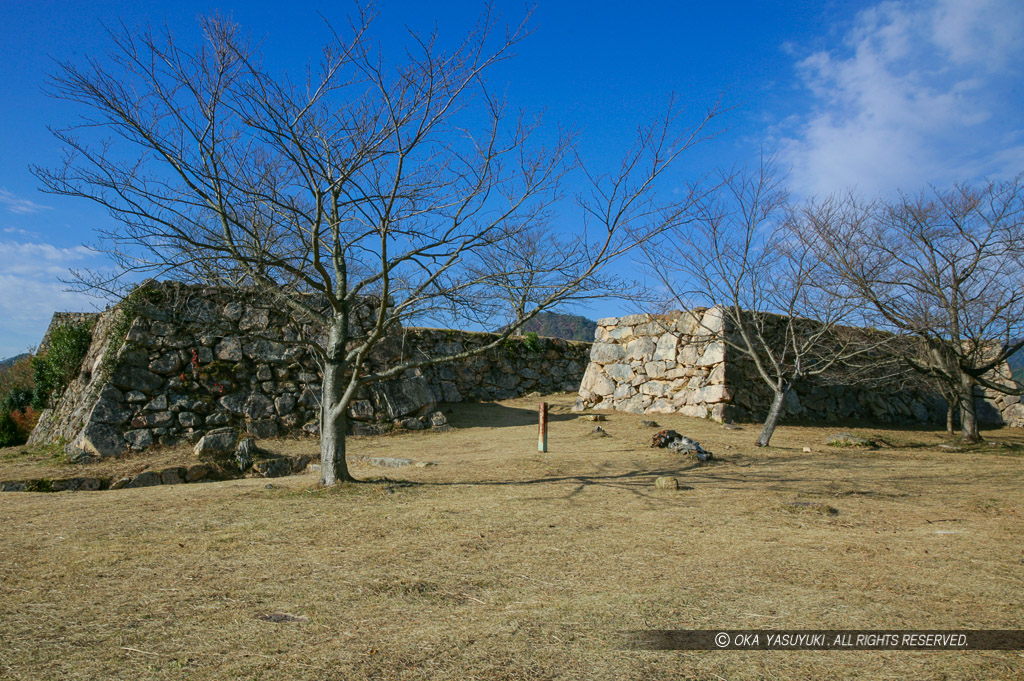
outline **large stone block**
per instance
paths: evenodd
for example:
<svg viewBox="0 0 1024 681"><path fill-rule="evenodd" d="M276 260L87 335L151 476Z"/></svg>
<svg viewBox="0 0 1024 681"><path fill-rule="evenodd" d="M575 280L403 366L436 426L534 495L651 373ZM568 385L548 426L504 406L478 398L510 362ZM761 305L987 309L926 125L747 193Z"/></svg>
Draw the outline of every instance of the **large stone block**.
<svg viewBox="0 0 1024 681"><path fill-rule="evenodd" d="M176 351L170 351L158 355L148 363L148 368L152 373L167 375L175 373L181 368L184 363L180 354Z"/></svg>
<svg viewBox="0 0 1024 681"><path fill-rule="evenodd" d="M615 408L621 411L633 413L644 413L645 408L654 400L651 396L638 393L632 397L615 404Z"/></svg>
<svg viewBox="0 0 1024 681"><path fill-rule="evenodd" d="M243 392L236 392L221 397L218 401L221 406L230 412L237 415L244 415L245 405L248 398L248 394Z"/></svg>
<svg viewBox="0 0 1024 681"><path fill-rule="evenodd" d="M155 471L146 471L139 474L124 486L126 488L134 488L154 486L162 484L162 479L161 474Z"/></svg>
<svg viewBox="0 0 1024 681"><path fill-rule="evenodd" d="M1024 404L1016 403L1009 406L1004 410L1002 415L1005 425L1012 427L1024 427Z"/></svg>
<svg viewBox="0 0 1024 681"><path fill-rule="evenodd" d="M136 390L148 393L158 389L163 383L163 378L143 368L129 365L122 365L115 370L110 380L113 385L123 390Z"/></svg>
<svg viewBox="0 0 1024 681"><path fill-rule="evenodd" d="M274 401L261 393L254 392L248 396L244 405L243 412L246 417L253 420L267 418L273 416L275 412Z"/></svg>
<svg viewBox="0 0 1024 681"><path fill-rule="evenodd" d="M180 425L185 428L196 428L202 424L202 417L192 412L180 412L178 415L178 420Z"/></svg>
<svg viewBox="0 0 1024 681"><path fill-rule="evenodd" d="M594 381L602 373L599 366L593 363L588 363L580 383L579 389L589 391Z"/></svg>
<svg viewBox="0 0 1024 681"><path fill-rule="evenodd" d="M656 343L650 336L641 336L631 341L626 345L626 358L632 361L646 361L651 360L656 348Z"/></svg>
<svg viewBox="0 0 1024 681"><path fill-rule="evenodd" d="M625 347L617 343L596 343L592 346L591 353L591 361L600 364L608 364L620 361L626 357L626 352Z"/></svg>
<svg viewBox="0 0 1024 681"><path fill-rule="evenodd" d="M169 403L168 396L165 394L158 394L143 407L145 411L162 411L168 409Z"/></svg>
<svg viewBox="0 0 1024 681"><path fill-rule="evenodd" d="M349 407L349 416L354 419L361 420L373 420L374 412L373 404L368 400L354 400Z"/></svg>
<svg viewBox="0 0 1024 681"><path fill-rule="evenodd" d="M697 366L711 366L725 361L725 346L723 342L719 341L713 341L708 343L697 362Z"/></svg>
<svg viewBox="0 0 1024 681"><path fill-rule="evenodd" d="M630 382L637 376L630 365L620 363L618 364L610 364L604 367L604 372L609 377L617 382Z"/></svg>
<svg viewBox="0 0 1024 681"><path fill-rule="evenodd" d="M204 457L228 455L233 453L238 441L238 434L234 428L219 428L208 432L199 440L194 449L194 454L198 456L206 456Z"/></svg>
<svg viewBox="0 0 1024 681"><path fill-rule="evenodd" d="M164 428L171 425L175 419L174 413L169 411L155 412L137 416L131 421L133 428Z"/></svg>
<svg viewBox="0 0 1024 681"><path fill-rule="evenodd" d="M241 340L236 336L230 336L225 338L214 348L214 354L217 360L231 362L237 362L243 359Z"/></svg>
<svg viewBox="0 0 1024 681"><path fill-rule="evenodd" d="M707 418L709 408L702 404L698 405L694 405L685 405L678 408L678 413L683 414L681 415L697 418Z"/></svg>
<svg viewBox="0 0 1024 681"><path fill-rule="evenodd" d="M434 410L436 404L433 394L425 380L421 377L414 377L399 380L382 382L369 386L375 404L390 420L415 414L423 414Z"/></svg>
<svg viewBox="0 0 1024 681"><path fill-rule="evenodd" d="M96 422L88 422L74 445L77 449L83 450L93 455L101 457L119 456L125 453L126 444L119 428L115 426Z"/></svg>
<svg viewBox="0 0 1024 681"><path fill-rule="evenodd" d="M153 444L153 436L150 430L144 428L142 429L130 430L124 433L124 438L133 449L140 450L146 449Z"/></svg>
<svg viewBox="0 0 1024 681"><path fill-rule="evenodd" d="M444 380L439 382L440 393L439 397L442 402L449 403L455 403L463 401L463 397L458 389L456 383Z"/></svg>
<svg viewBox="0 0 1024 681"><path fill-rule="evenodd" d="M262 331L268 328L269 324L269 314L267 310L262 308L247 307L238 320L238 329L245 332L254 331Z"/></svg>
<svg viewBox="0 0 1024 681"><path fill-rule="evenodd" d="M615 390L616 386L615 382L611 380L608 376L603 373L599 373L594 379L591 384L590 391L591 392L597 395L606 396L612 395Z"/></svg>
<svg viewBox="0 0 1024 681"><path fill-rule="evenodd" d="M647 376L653 379L661 379L668 378L666 370L668 363L664 361L649 361L644 364L644 370Z"/></svg>
<svg viewBox="0 0 1024 681"><path fill-rule="evenodd" d="M708 309L704 312L700 325L697 330L697 335L702 336L716 336L722 334L725 330L725 316L723 308L717 306Z"/></svg>
<svg viewBox="0 0 1024 681"><path fill-rule="evenodd" d="M657 338L674 328L674 322L666 318L656 317L634 327L634 333L639 336L650 336Z"/></svg>
<svg viewBox="0 0 1024 681"><path fill-rule="evenodd" d="M670 394L671 390L670 385L667 383L659 381L648 380L640 386L640 391L641 393L658 397L662 397Z"/></svg>
<svg viewBox="0 0 1024 681"><path fill-rule="evenodd" d="M698 344L692 342L681 344L677 349L677 356L676 361L679 366L691 366L696 365L701 355Z"/></svg>
<svg viewBox="0 0 1024 681"><path fill-rule="evenodd" d="M528 366L520 368L518 372L519 376L529 381L535 381L541 378L541 374L533 368Z"/></svg>
<svg viewBox="0 0 1024 681"><path fill-rule="evenodd" d="M637 391L635 387L628 383L624 383L616 387L613 394L613 398L618 399L628 399L635 395Z"/></svg>
<svg viewBox="0 0 1024 681"><path fill-rule="evenodd" d="M276 419L272 418L266 418L249 421L246 425L246 429L249 434L258 439L265 439L275 437L280 433Z"/></svg>
<svg viewBox="0 0 1024 681"><path fill-rule="evenodd" d="M295 398L289 394L283 394L275 398L274 403L277 414L281 416L289 414L295 408L296 402Z"/></svg>
<svg viewBox="0 0 1024 681"><path fill-rule="evenodd" d="M714 403L730 401L732 396L730 390L724 385L719 384L717 385L708 385L701 389L696 395L696 403L705 403L710 404ZM797 406L800 404L797 401Z"/></svg>
<svg viewBox="0 0 1024 681"><path fill-rule="evenodd" d="M653 353L653 359L658 361L675 362L677 354L678 336L672 333L663 333L658 339L655 351Z"/></svg>
<svg viewBox="0 0 1024 681"><path fill-rule="evenodd" d="M109 399L101 398L94 406L88 420L91 422L114 425L119 425L124 423L130 419L132 414L131 410L114 401Z"/></svg>
<svg viewBox="0 0 1024 681"><path fill-rule="evenodd" d="M646 408L645 413L672 413L676 411L676 408L671 401L661 398L656 399Z"/></svg>
<svg viewBox="0 0 1024 681"><path fill-rule="evenodd" d="M278 342L262 339L255 340L243 343L243 355L256 361L269 362L284 362L287 346Z"/></svg>

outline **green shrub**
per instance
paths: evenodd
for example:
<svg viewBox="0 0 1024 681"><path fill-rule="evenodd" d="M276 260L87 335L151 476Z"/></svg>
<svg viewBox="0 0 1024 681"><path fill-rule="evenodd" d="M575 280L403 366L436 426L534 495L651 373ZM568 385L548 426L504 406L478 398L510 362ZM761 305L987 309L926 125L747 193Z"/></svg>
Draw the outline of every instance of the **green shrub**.
<svg viewBox="0 0 1024 681"><path fill-rule="evenodd" d="M88 322L59 325L51 334L49 346L45 354L33 357L31 361L35 386L32 402L33 407L40 409L48 407L52 398L59 396L79 371L83 360L91 343L93 323Z"/></svg>
<svg viewBox="0 0 1024 681"><path fill-rule="evenodd" d="M14 411L23 409L31 404L33 396L33 391L30 387L24 386L13 386L0 396L0 412L4 412L9 413Z"/></svg>
<svg viewBox="0 0 1024 681"><path fill-rule="evenodd" d="M543 344L538 334L534 332L529 332L520 336L511 336L505 339L502 343L502 347L505 353L514 357L523 357L528 354L540 352L543 348Z"/></svg>
<svg viewBox="0 0 1024 681"><path fill-rule="evenodd" d="M24 444L25 440L16 422L8 411L0 411L0 447L9 447Z"/></svg>

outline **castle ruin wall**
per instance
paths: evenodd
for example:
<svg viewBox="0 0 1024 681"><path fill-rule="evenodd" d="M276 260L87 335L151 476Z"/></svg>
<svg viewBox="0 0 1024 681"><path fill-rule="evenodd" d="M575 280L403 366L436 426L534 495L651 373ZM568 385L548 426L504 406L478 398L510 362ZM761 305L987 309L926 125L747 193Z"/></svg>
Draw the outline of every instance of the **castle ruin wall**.
<svg viewBox="0 0 1024 681"><path fill-rule="evenodd" d="M722 422L729 420L761 421L766 417L773 395L748 357L718 340L726 324L720 307L661 315L642 314L599 319L589 361L578 394L576 409L607 409L639 413L675 413ZM803 381L788 394L783 411L784 417L810 421L832 422L844 419L858 419L889 423L945 422L946 403L937 392L899 383L847 384L828 375ZM981 423L1024 427L1024 406L1018 397L978 389L978 412ZM1002 380L1011 380L1009 366L1002 366L997 372Z"/></svg>
<svg viewBox="0 0 1024 681"><path fill-rule="evenodd" d="M259 438L318 432L322 373L314 354L299 341L318 333L313 327L299 325L272 305L236 291L171 283L155 283L128 301L96 316L92 342L78 375L51 408L44 411L28 442L31 446L61 441L72 455L113 456L159 444L168 445L197 441L207 430L229 426ZM362 388L349 409L353 434L374 434L393 428L421 429L432 426L431 414L440 403L517 397L534 391L575 390L587 364L590 344L543 338L529 339L512 337L493 350L452 364L412 369L399 378ZM377 372L409 358L428 357L479 347L493 340L495 335L439 329L395 328L372 352L366 369ZM366 328L374 309L367 304L358 309L356 327Z"/></svg>

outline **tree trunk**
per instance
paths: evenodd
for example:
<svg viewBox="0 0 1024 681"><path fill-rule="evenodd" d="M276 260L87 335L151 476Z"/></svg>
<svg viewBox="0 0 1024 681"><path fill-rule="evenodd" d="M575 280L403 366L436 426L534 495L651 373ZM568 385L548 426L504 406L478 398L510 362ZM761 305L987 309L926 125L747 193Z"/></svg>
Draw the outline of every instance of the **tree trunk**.
<svg viewBox="0 0 1024 681"><path fill-rule="evenodd" d="M784 402L788 389L776 390L774 396L765 422L755 446L761 447L768 446L771 438L776 428L782 412Z"/></svg>
<svg viewBox="0 0 1024 681"><path fill-rule="evenodd" d="M968 375L961 375L959 396L961 419L961 440L967 442L980 442L981 438L979 433L974 392L974 382Z"/></svg>
<svg viewBox="0 0 1024 681"><path fill-rule="evenodd" d="M947 411L946 428L948 436L953 436L955 433L955 424L956 406L954 402L950 400L947 400Z"/></svg>
<svg viewBox="0 0 1024 681"><path fill-rule="evenodd" d="M347 467L346 452L347 418L346 409L339 409L337 417L332 418L331 414L344 397L346 389L346 381L340 366L325 361L320 423L321 453L321 472L320 485L330 486L338 482L354 481Z"/></svg>

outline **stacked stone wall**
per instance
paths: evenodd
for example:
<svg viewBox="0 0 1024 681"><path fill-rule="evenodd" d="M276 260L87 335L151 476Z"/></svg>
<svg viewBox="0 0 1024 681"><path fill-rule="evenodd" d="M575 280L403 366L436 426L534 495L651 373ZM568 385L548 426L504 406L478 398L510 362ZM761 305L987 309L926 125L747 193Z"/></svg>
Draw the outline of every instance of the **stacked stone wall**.
<svg viewBox="0 0 1024 681"><path fill-rule="evenodd" d="M750 358L714 338L722 336L725 323L720 309L711 308L661 315L637 315L599 319L589 364L580 387L577 409L610 409L640 413L675 413L716 420L764 420L773 396ZM946 404L940 395L922 384L878 378L864 382L844 382L841 366L832 373L806 380L789 394L784 405L784 417L812 421L835 421L845 419L863 419L886 423L940 422L945 420ZM1018 397L978 390L978 415L982 423L1024 427L1024 407ZM1003 381L1012 380L1007 365L996 372Z"/></svg>
<svg viewBox="0 0 1024 681"><path fill-rule="evenodd" d="M287 434L317 433L322 374L315 355L300 342L319 333L312 325L298 325L273 305L244 292L155 282L97 318L92 342L80 372L51 410L45 410L28 444L65 443L72 454L110 456L155 445L197 441L207 430L229 426L261 438ZM549 339L511 338L496 349L454 364L407 371L402 377L369 386L358 393L349 410L354 434L376 433L395 427L417 429L437 425L436 404L471 399L497 399L553 389L575 390L588 360L589 344ZM404 359L470 349L494 339L488 334L445 330L396 328L372 352L366 368L371 372L385 369ZM375 309L370 302L357 309L353 336L368 325Z"/></svg>
<svg viewBox="0 0 1024 681"><path fill-rule="evenodd" d="M722 329L723 320L717 309L695 311L696 316L682 315L661 316L644 314L598 319L590 361L579 390L579 407L617 410L638 413L680 413L690 416L723 420L732 397L731 390L726 384L725 346L714 338L716 329Z"/></svg>
<svg viewBox="0 0 1024 681"><path fill-rule="evenodd" d="M424 367L422 372L438 402L453 403L468 400L497 400L514 398L535 392L543 394L562 391L576 392L589 362L591 344L554 338L517 336L504 341L496 347L477 355L450 363ZM495 334L413 327L402 332L404 357L433 357L472 350L491 343L497 338Z"/></svg>

